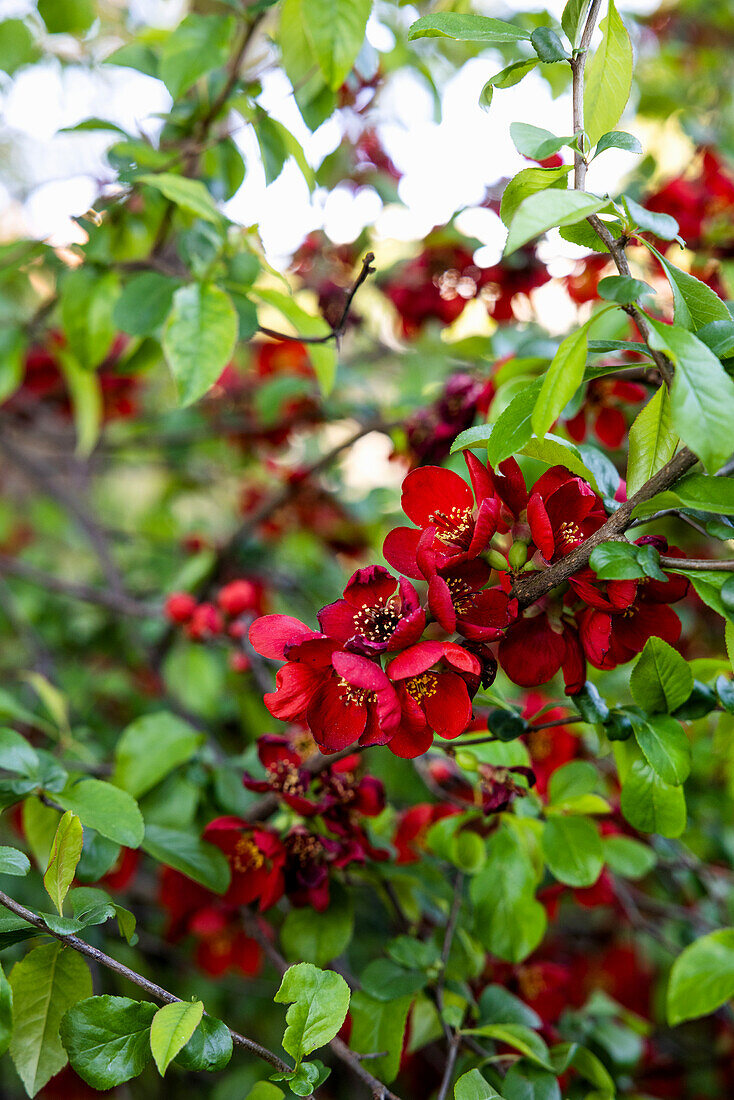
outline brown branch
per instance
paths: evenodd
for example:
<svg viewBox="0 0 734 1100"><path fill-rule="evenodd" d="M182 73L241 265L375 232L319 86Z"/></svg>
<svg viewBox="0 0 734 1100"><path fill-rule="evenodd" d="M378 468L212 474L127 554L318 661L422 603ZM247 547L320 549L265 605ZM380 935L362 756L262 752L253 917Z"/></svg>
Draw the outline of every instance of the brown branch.
<svg viewBox="0 0 734 1100"><path fill-rule="evenodd" d="M457 748L465 748L469 749L473 746L489 743L496 743L500 739L493 735L474 738L463 739L436 746L450 752ZM581 715L571 715L567 717L558 718L544 722L529 725L525 732L527 733L586 721ZM675 559L677 563L683 559Z"/></svg>
<svg viewBox="0 0 734 1100"><path fill-rule="evenodd" d="M682 570L703 571L734 571L734 560L685 559L660 555L660 564L665 568L672 568L678 571Z"/></svg>
<svg viewBox="0 0 734 1100"><path fill-rule="evenodd" d="M45 923L42 917L16 902L11 897L0 891L0 904L13 913L40 931L53 937L69 947L119 975L140 987L151 997L166 1004L181 1003L181 999L74 935L65 935L52 931ZM234 1044L247 1050L268 1063L280 1072L290 1072L292 1068L275 1054L258 1043L228 1028Z"/></svg>
<svg viewBox="0 0 734 1100"><path fill-rule="evenodd" d="M143 618L154 618L162 614L162 604L158 602L145 603L125 594L117 594L109 590L65 580L47 573L20 559L0 553L0 573L19 578L44 589L72 599L104 607L124 615Z"/></svg>
<svg viewBox="0 0 734 1100"><path fill-rule="evenodd" d="M513 593L523 607L533 603L552 589L569 578L587 565L592 552L597 546L607 541L618 540L631 523L632 513L637 505L650 499L658 493L669 488L684 474L698 462L698 457L684 447L627 501L620 506L596 532L572 552L549 567L538 571L522 574L516 578L513 588ZM684 559L675 559L680 563Z"/></svg>
<svg viewBox="0 0 734 1100"><path fill-rule="evenodd" d="M338 344L345 331L350 311L355 297L359 289L369 276L374 273L375 269L372 265L375 257L372 251L366 253L362 261L362 267L347 296L341 316L338 322L329 333L320 336L298 335L292 335L283 333L264 326L258 326L258 332L278 340L317 345L326 343L333 339Z"/></svg>

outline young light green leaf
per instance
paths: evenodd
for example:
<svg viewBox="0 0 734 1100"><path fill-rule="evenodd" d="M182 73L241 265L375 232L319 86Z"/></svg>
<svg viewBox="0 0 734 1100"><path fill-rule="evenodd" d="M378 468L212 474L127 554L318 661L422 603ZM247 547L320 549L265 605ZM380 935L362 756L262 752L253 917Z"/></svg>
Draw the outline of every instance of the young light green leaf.
<svg viewBox="0 0 734 1100"><path fill-rule="evenodd" d="M162 344L167 361L176 380L181 404L190 405L204 395L217 380L232 356L237 337L238 325L237 314L228 295L219 287L206 283L197 283L177 289L173 297L173 306L165 326Z"/></svg>
<svg viewBox="0 0 734 1100"><path fill-rule="evenodd" d="M643 242L657 258L664 270L670 284L673 295L676 324L694 332L706 325L717 322L725 322L731 325L732 317L726 305L712 289L694 276L674 266L648 241L643 238Z"/></svg>
<svg viewBox="0 0 734 1100"><path fill-rule="evenodd" d="M465 14L453 13L438 13L422 17L412 24L408 32L408 41L426 37L442 37L465 41L489 43L510 43L530 39L530 33L519 28L510 23L474 14Z"/></svg>
<svg viewBox="0 0 734 1100"><path fill-rule="evenodd" d="M11 1057L29 1096L33 1097L67 1062L67 1056L59 1037L59 1027L62 1017L71 1006L92 994L91 974L83 957L70 948L55 942L36 947L14 966L9 978L13 1000L14 1028L9 1048Z"/></svg>
<svg viewBox="0 0 734 1100"><path fill-rule="evenodd" d="M548 1049L542 1038L534 1031L520 1024L503 1023L501 1024L489 1024L467 1029L461 1033L480 1035L511 1046L531 1062L548 1071L552 1071Z"/></svg>
<svg viewBox="0 0 734 1100"><path fill-rule="evenodd" d="M523 454L543 462L549 466L558 465L564 465L572 472L588 481L595 490L599 489L593 472L584 462L579 449L571 442L560 437L548 433L542 438L533 437L519 450Z"/></svg>
<svg viewBox="0 0 734 1100"><path fill-rule="evenodd" d="M325 1045L336 1035L343 1023L349 1006L350 990L344 979L335 972L321 970L309 963L299 963L288 969L274 998L275 1003L290 1004L285 1017L287 1025L282 1041L284 1049L299 1063L306 1056L319 1047Z"/></svg>
<svg viewBox="0 0 734 1100"><path fill-rule="evenodd" d="M109 271L101 274L90 265L83 265L65 274L60 285L61 318L69 349L77 358L82 368L91 370L99 365L109 352L116 333L113 317L113 310L119 291L119 281L115 272Z"/></svg>
<svg viewBox="0 0 734 1100"><path fill-rule="evenodd" d="M488 1084L478 1069L473 1069L460 1077L456 1082L454 1090L454 1100L504 1100L493 1087Z"/></svg>
<svg viewBox="0 0 734 1100"><path fill-rule="evenodd" d="M657 856L651 848L636 839L619 834L602 837L604 860L612 872L634 880L645 877L657 863Z"/></svg>
<svg viewBox="0 0 734 1100"><path fill-rule="evenodd" d="M60 1035L73 1069L92 1088L100 1090L109 1089L139 1075L150 1059L150 1027L156 1012L156 1005L123 997L105 995L83 999L67 1012L61 1022Z"/></svg>
<svg viewBox="0 0 734 1100"><path fill-rule="evenodd" d="M666 784L646 761L639 759L633 762L623 782L621 798L621 809L627 821L635 828L643 832L656 832L665 837L677 837L684 831L686 823L686 806L682 787Z"/></svg>
<svg viewBox="0 0 734 1100"><path fill-rule="evenodd" d="M561 16L561 24L564 32L574 47L578 46L578 37L591 0L567 0Z"/></svg>
<svg viewBox="0 0 734 1100"><path fill-rule="evenodd" d="M500 211L501 220L508 227L516 211L521 202L530 195L551 188L562 190L567 190L570 165L565 165L549 168L527 168L522 170L508 182L502 196Z"/></svg>
<svg viewBox="0 0 734 1100"><path fill-rule="evenodd" d="M648 712L666 712L671 713L684 703L693 690L693 674L687 661L670 645L659 637L651 637L647 641L631 675L630 682L631 693L636 703Z"/></svg>
<svg viewBox="0 0 734 1100"><path fill-rule="evenodd" d="M160 76L174 99L180 98L201 76L224 65L229 56L234 30L234 19L230 16L192 14L185 17L166 40L160 53Z"/></svg>
<svg viewBox="0 0 734 1100"><path fill-rule="evenodd" d="M98 440L103 420L103 397L99 376L95 371L83 368L73 354L65 349L60 349L56 355L70 395L77 440L76 453L81 456L87 456L92 452Z"/></svg>
<svg viewBox="0 0 734 1100"><path fill-rule="evenodd" d="M628 213L630 219L634 226L643 231L647 231L665 240L672 240L677 237L679 230L678 222L669 214L648 210L627 195L622 195L622 202Z"/></svg>
<svg viewBox="0 0 734 1100"><path fill-rule="evenodd" d="M671 392L672 425L682 439L701 460L709 473L713 474L730 457L732 444L731 426L734 421L734 382L711 351L691 333L682 328L651 321L650 339L658 349L667 352L676 366Z"/></svg>
<svg viewBox="0 0 734 1100"><path fill-rule="evenodd" d="M662 384L636 417L630 429L627 475L627 489L628 497L635 493L659 470L673 457L679 439L673 427L669 393L666 385Z"/></svg>
<svg viewBox="0 0 734 1100"><path fill-rule="evenodd" d="M486 110L491 106L494 88L506 89L517 84L531 71L539 65L539 60L534 57L515 62L501 70L487 81L480 94L479 103L482 108Z"/></svg>
<svg viewBox="0 0 734 1100"><path fill-rule="evenodd" d="M160 1075L164 1076L169 1064L190 1040L203 1017L203 1003L199 1001L188 1002L180 1001L165 1005L156 1012L150 1027L150 1048Z"/></svg>
<svg viewBox="0 0 734 1100"><path fill-rule="evenodd" d="M531 420L533 430L536 436L543 437L571 399L582 382L588 349L587 325L580 329L572 332L561 343L544 377Z"/></svg>
<svg viewBox="0 0 734 1100"><path fill-rule="evenodd" d="M30 862L27 856L22 852L12 847L4 846L0 846L0 874L5 874L15 876L25 876L30 869Z"/></svg>
<svg viewBox="0 0 734 1100"><path fill-rule="evenodd" d="M60 819L52 847L48 866L44 875L44 885L59 914L63 914L63 902L71 884L81 855L83 839L82 821L72 812L68 810Z"/></svg>
<svg viewBox="0 0 734 1100"><path fill-rule="evenodd" d="M643 717L631 713L630 717L636 740L647 761L661 779L672 787L679 787L690 774L691 760L691 746L679 721L667 715L656 714Z"/></svg>
<svg viewBox="0 0 734 1100"><path fill-rule="evenodd" d="M667 995L667 1015L669 1025L674 1026L686 1020L706 1015L714 1011L734 996L734 928L725 928L709 933L688 946L674 962L671 972Z"/></svg>
<svg viewBox="0 0 734 1100"><path fill-rule="evenodd" d="M83 825L93 829L109 839L127 847L136 848L141 844L144 832L143 818L136 801L126 792L108 783L92 778L85 777L69 782L62 792L54 794L54 799L63 809L72 811L80 818Z"/></svg>
<svg viewBox="0 0 734 1100"><path fill-rule="evenodd" d="M155 859L164 864L172 867L214 892L221 894L227 890L231 876L229 864L220 849L190 833L162 826L148 824L145 828L145 835L142 845L143 849Z"/></svg>
<svg viewBox="0 0 734 1100"><path fill-rule="evenodd" d="M504 252L505 257L510 254L534 238L553 228L575 223L597 212L607 205L608 200L580 191L560 191L553 188L530 195L521 202L512 219Z"/></svg>
<svg viewBox="0 0 734 1100"><path fill-rule="evenodd" d="M562 148L573 141L573 137L558 137L546 129L522 122L513 122L510 126L510 134L517 150L523 155L535 160L542 160L556 153Z"/></svg>
<svg viewBox="0 0 734 1100"><path fill-rule="evenodd" d="M613 130L621 117L630 95L633 66L632 48L628 32L616 9L613 0L609 0L608 16L599 24L603 34L602 41L586 69L584 96L584 127L591 145L595 145L604 134Z"/></svg>
<svg viewBox="0 0 734 1100"><path fill-rule="evenodd" d="M204 741L204 736L187 722L166 710L139 717L124 730L115 749L115 768L112 779L113 783L129 792L135 798L139 798L155 786L169 773L188 761Z"/></svg>
<svg viewBox="0 0 734 1100"><path fill-rule="evenodd" d="M13 1028L13 998L11 985L0 965L0 1056L4 1055L8 1049L11 1041Z"/></svg>
<svg viewBox="0 0 734 1100"><path fill-rule="evenodd" d="M545 822L542 837L542 848L548 868L558 881L570 886L579 887L591 886L598 878L603 866L603 851L597 827L589 819L578 816L569 817L557 816Z"/></svg>
<svg viewBox="0 0 734 1100"><path fill-rule="evenodd" d="M614 148L641 155L643 151L642 146L639 140L631 134L624 131L612 131L602 135L597 143L595 152L592 160L601 153L611 148Z"/></svg>
<svg viewBox="0 0 734 1100"><path fill-rule="evenodd" d="M335 91L339 89L350 72L364 41L366 25L372 6L372 0L301 0L301 8L304 30L328 87Z"/></svg>

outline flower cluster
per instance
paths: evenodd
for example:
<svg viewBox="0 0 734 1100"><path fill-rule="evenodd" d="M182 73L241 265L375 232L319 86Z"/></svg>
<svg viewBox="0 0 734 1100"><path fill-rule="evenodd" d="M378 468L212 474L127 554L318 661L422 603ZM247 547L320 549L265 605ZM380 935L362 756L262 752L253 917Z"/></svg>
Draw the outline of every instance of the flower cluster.
<svg viewBox="0 0 734 1100"><path fill-rule="evenodd" d="M214 601L198 601L191 593L177 592L170 594L165 603L165 613L170 622L183 627L186 634L192 641L204 642L216 639L226 639L239 644L246 636L249 624L255 616L263 615L265 591L261 581L239 577L220 588ZM231 664L234 671L243 672L250 670L250 662L246 654L237 649L232 653Z"/></svg>
<svg viewBox="0 0 734 1100"><path fill-rule="evenodd" d="M675 644L682 625L668 605L686 595L685 579L599 581L589 567L574 575L565 590L558 589L522 610L512 592L518 570L552 564L567 555L603 525L607 517L600 497L585 480L559 465L550 469L528 490L518 464L509 458L495 471L469 452L465 454L471 485L453 471L427 465L412 471L403 482L402 507L414 527L396 527L386 537L382 553L400 577L378 564L354 572L341 599L319 611L319 631L288 615L267 615L253 622L248 637L263 657L284 662L277 674L275 690L264 697L271 715L284 721L306 723L323 752L335 752L353 745L388 745L394 754L411 759L428 751L435 735L452 740L465 731L472 719L472 701L478 689L492 683L498 663L513 682L526 688L546 682L562 670L568 694L580 691L586 679L586 661L598 668L612 668L636 655L654 633ZM412 581L422 581L422 596Z"/></svg>

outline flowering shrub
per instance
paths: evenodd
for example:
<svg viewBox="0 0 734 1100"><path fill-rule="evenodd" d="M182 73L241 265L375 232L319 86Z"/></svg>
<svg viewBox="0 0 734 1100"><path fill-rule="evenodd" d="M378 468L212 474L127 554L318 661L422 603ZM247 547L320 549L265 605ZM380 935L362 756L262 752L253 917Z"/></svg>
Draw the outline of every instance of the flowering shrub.
<svg viewBox="0 0 734 1100"><path fill-rule="evenodd" d="M0 1093L5 1097L173 1096L406 1100L707 1100L732 1093L734 713L734 560L732 233L730 26L710 4L629 17L610 0L569 1L562 12L485 12L364 0L289 0L192 5L163 28L139 5L39 2L37 12L0 20L0 55L11 100L39 68L156 81L171 107L137 129L100 116L80 122L72 141L96 130L106 160L98 199L64 246L15 233L0 249L0 614L4 679L0 694ZM495 99L523 80L522 112L549 92L569 112L560 137L522 116L509 129L522 168L473 197L471 213L487 240L471 240L453 217L410 244L386 240L375 204L394 216L414 183L389 111L419 81L437 95L465 65L452 96L486 68L480 103L499 134ZM374 205L370 223L344 244L306 227L287 267L236 214L243 179L281 188L292 176L330 227L332 207Z"/></svg>

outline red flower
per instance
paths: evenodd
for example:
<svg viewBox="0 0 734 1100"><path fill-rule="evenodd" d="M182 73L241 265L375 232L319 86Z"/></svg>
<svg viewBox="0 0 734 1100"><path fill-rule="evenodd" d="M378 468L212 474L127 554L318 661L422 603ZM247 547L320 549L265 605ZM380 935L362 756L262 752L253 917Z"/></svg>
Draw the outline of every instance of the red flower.
<svg viewBox="0 0 734 1100"><path fill-rule="evenodd" d="M479 793L482 809L485 814L501 812L508 807L516 796L524 797L535 782L534 770L526 766L498 767L480 763L478 770L479 782ZM523 777L527 782L527 787L517 782L515 775Z"/></svg>
<svg viewBox="0 0 734 1100"><path fill-rule="evenodd" d="M279 837L268 829L252 826L247 822L234 816L224 816L211 821L204 831L204 839L219 848L227 858L231 869L231 883L222 900L225 904L236 906L247 905L257 900L260 911L268 909L278 901L284 891L283 868L285 860L285 852Z"/></svg>
<svg viewBox="0 0 734 1100"><path fill-rule="evenodd" d="M616 449L621 446L627 431L627 421L620 407L629 404L638 404L645 400L646 394L644 387L633 383L610 379L597 379L589 384L582 408L575 416L564 422L571 439L581 442L586 438L589 422L599 442L608 448Z"/></svg>
<svg viewBox="0 0 734 1100"><path fill-rule="evenodd" d="M248 978L258 975L262 965L262 953L259 944L251 938L238 926L235 914L220 906L201 908L190 920L188 931L198 939L195 957L199 968L212 977L219 977L230 970L236 970Z"/></svg>
<svg viewBox="0 0 734 1100"><path fill-rule="evenodd" d="M363 862L365 857L360 845L311 834L305 827L295 826L283 840L287 854L286 869L286 887L289 900L296 906L311 906L321 913L328 908L330 898L329 889L329 878L330 868L341 868L352 862Z"/></svg>
<svg viewBox="0 0 734 1100"><path fill-rule="evenodd" d="M546 610L541 610L536 603L528 613L512 624L499 644L498 659L503 670L512 681L522 687L532 687L548 682L562 669L567 695L579 692L586 678L585 658L576 629L567 620L557 615L551 618Z"/></svg>
<svg viewBox="0 0 734 1100"><path fill-rule="evenodd" d="M420 579L422 575L416 556L421 533L429 528L435 529L430 547L435 553L438 567L473 559L486 549L497 528L501 503L495 492L491 472L470 452L465 452L464 456L470 473L473 489L455 472L438 467L428 466L413 470L403 481L402 506L405 513L416 525L418 529L400 527L391 531L385 539L383 553L392 566L407 576Z"/></svg>
<svg viewBox="0 0 734 1100"><path fill-rule="evenodd" d="M187 622L191 617L197 605L195 597L186 592L177 592L170 595L167 599L164 607L165 613L171 621L179 624Z"/></svg>
<svg viewBox="0 0 734 1100"><path fill-rule="evenodd" d="M413 644L421 637L425 624L425 615L414 587L402 577L399 582L383 567L377 565L355 571L344 590L344 598L323 608L317 616L323 633L349 646L353 650L369 656L385 651L391 652Z"/></svg>
<svg viewBox="0 0 734 1100"><path fill-rule="evenodd" d="M404 335L412 336L418 333L428 320L434 319L443 324L450 324L460 316L469 300L476 297L481 287L487 280L485 273L474 264L472 254L464 249L451 245L430 245L416 258L401 267L382 288L400 315Z"/></svg>
<svg viewBox="0 0 734 1100"><path fill-rule="evenodd" d="M517 295L528 295L530 291L548 282L551 277L545 264L539 260L534 247L524 246L500 263L482 270L481 276L483 285L482 299L486 302L488 312L496 322L511 321L515 318L514 301Z"/></svg>
<svg viewBox="0 0 734 1100"><path fill-rule="evenodd" d="M300 621L289 616L271 615L256 620L250 628L249 637L255 649L265 657L287 661L276 676L276 691L265 695L263 700L273 717L288 721L305 720L319 746L326 752L335 752L359 740L360 744L383 744L390 740L400 722L400 708L394 688L379 665L358 654L346 652L335 640L311 630Z"/></svg>
<svg viewBox="0 0 734 1100"><path fill-rule="evenodd" d="M387 675L397 684L402 714L400 725L389 744L391 751L401 757L412 758L426 752L432 742L434 733L447 738L457 737L465 730L471 719L472 711L468 680L474 694L479 685L482 669L479 659L460 646L450 642L438 642L426 641L409 648L391 661L387 668Z"/></svg>
<svg viewBox="0 0 734 1100"><path fill-rule="evenodd" d="M605 522L606 517L601 500L588 483L562 466L555 466L546 471L534 485L527 506L527 515L533 540L546 562L552 562L570 553Z"/></svg>
<svg viewBox="0 0 734 1100"><path fill-rule="evenodd" d="M248 611L259 611L262 594L262 586L246 579L237 579L229 583L220 589L217 598L218 607L228 616L235 617L241 615Z"/></svg>
<svg viewBox="0 0 734 1100"><path fill-rule="evenodd" d="M301 767L302 759L286 737L265 734L259 738L257 744L258 758L267 771L267 779L259 780L246 771L243 777L243 784L247 789L261 793L273 792L297 813L307 816L320 812L321 806L306 797L312 777L307 770Z"/></svg>
<svg viewBox="0 0 734 1100"><path fill-rule="evenodd" d="M417 862L421 857L427 833L431 825L445 817L462 812L459 808L443 803L418 803L401 814L393 841L397 851L397 864L405 864Z"/></svg>
<svg viewBox="0 0 734 1100"><path fill-rule="evenodd" d="M498 639L517 613L517 601L509 599L507 594L499 587L486 588L491 572L487 562L478 558L439 569L436 563L436 555L429 547L435 542L435 528L427 528L420 538L416 556L419 567L428 584L428 600L429 610L440 625L449 633L457 632L470 641L489 641Z"/></svg>
<svg viewBox="0 0 734 1100"><path fill-rule="evenodd" d="M212 637L222 632L224 628L224 621L220 612L213 603L205 602L195 607L185 628L186 633L192 640L201 641Z"/></svg>
<svg viewBox="0 0 734 1100"><path fill-rule="evenodd" d="M598 297L597 287L603 272L609 264L609 256L601 255L592 255L581 261L574 273L566 277L566 288L569 295L575 303L580 304L590 301L595 301Z"/></svg>

